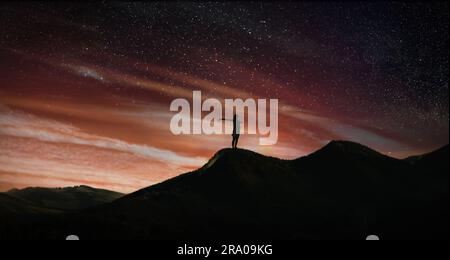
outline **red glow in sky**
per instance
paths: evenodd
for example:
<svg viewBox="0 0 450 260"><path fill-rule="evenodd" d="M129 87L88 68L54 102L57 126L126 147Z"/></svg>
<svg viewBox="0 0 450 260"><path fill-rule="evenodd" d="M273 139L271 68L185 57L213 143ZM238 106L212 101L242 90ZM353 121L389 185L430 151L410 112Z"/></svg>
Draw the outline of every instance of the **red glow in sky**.
<svg viewBox="0 0 450 260"><path fill-rule="evenodd" d="M82 184L124 192L131 192L200 167L217 151L232 144L229 135L173 135L169 128L170 119L175 113L169 111L170 102L179 97L191 99L193 90L201 90L205 97L224 98L278 98L280 103L278 144L271 146L259 146L257 136L242 136L238 146L264 154L289 159L297 158L312 152L334 139L344 139L362 143L388 155L401 158L430 151L448 142L448 103L436 102L437 106L413 105L417 97L405 95L405 103L385 102L380 91L368 85L385 84L382 80L347 76L345 69L365 71L373 67L372 61L365 63L357 59L331 69L330 64L316 59L314 55L332 55L333 62L351 55L349 49L339 48L338 52L332 51L318 33L311 31L297 47L302 46L302 55L290 45L298 36L271 36L269 28L263 35L258 26L270 26L270 21L260 23L243 37L241 28L230 26L228 31L215 32L211 27L213 37L225 46L213 45L206 47L197 36L206 34L200 28L196 35L192 28L184 46L178 43L182 36L172 31L181 22L174 20L167 23L149 21L138 26L130 26L132 16L113 13L113 18L93 18L82 23L83 17L96 17L79 6L81 14L72 16L54 15L58 9L31 8L32 4L0 8L9 14L2 17L2 23L0 49L0 190L33 186L58 187ZM389 84L396 96L404 93L402 80L392 79ZM146 21L137 10L126 10L136 14L135 21L142 24ZM260 43L259 37L265 37L265 44ZM344 42L336 42L334 46L340 46ZM121 41L135 43L127 45Z"/></svg>

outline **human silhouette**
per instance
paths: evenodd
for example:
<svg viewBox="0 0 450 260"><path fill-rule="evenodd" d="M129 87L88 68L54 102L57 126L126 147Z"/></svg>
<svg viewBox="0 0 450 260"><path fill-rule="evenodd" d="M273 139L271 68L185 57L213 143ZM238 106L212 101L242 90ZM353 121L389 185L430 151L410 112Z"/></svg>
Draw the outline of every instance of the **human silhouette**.
<svg viewBox="0 0 450 260"><path fill-rule="evenodd" d="M240 121L237 115L235 113L233 116L233 125L232 142L232 148L235 149L237 148L238 141L240 136ZM230 121L232 120L225 119L221 119L224 121Z"/></svg>

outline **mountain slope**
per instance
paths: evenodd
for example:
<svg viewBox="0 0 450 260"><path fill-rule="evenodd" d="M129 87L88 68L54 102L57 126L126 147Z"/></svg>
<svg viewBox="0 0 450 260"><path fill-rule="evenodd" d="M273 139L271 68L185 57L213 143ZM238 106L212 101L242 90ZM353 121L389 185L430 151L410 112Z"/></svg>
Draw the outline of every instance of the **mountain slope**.
<svg viewBox="0 0 450 260"><path fill-rule="evenodd" d="M43 219L47 220L49 217L63 213L58 210L41 207L32 203L32 202L11 196L0 192L0 239L23 239L38 238L40 234L36 234L33 229L35 227L34 223ZM44 230L47 228L39 227L38 230ZM45 231L49 233L49 230Z"/></svg>
<svg viewBox="0 0 450 260"><path fill-rule="evenodd" d="M422 171L426 172L431 175L438 178L448 178L449 166L448 160L449 156L449 145L445 145L437 150L420 156L416 156L410 157L405 160L421 170Z"/></svg>
<svg viewBox="0 0 450 260"><path fill-rule="evenodd" d="M58 212L57 210L53 210L41 207L32 203L32 202L28 201L5 194L0 193L0 216L11 216L24 215L39 214L47 212Z"/></svg>
<svg viewBox="0 0 450 260"><path fill-rule="evenodd" d="M416 158L414 164L409 160L400 160L388 157L359 144L335 140L313 154L292 161L268 157L243 149L225 149L220 151L202 168L125 196L110 203L86 210L68 213L33 223L33 229L26 231L24 236L52 238L60 238L74 233L86 239L217 239L222 240L235 239L363 239L370 234L375 234L384 239L435 239L448 238L448 172L445 167L429 168L430 158L433 165L448 166L448 156L425 156Z"/></svg>
<svg viewBox="0 0 450 260"><path fill-rule="evenodd" d="M7 195L31 202L35 205L42 207L65 210L76 210L88 208L110 202L123 196L123 194L111 191L93 188L86 186L75 186L77 187L55 188L28 188L20 190L15 189L7 192Z"/></svg>
<svg viewBox="0 0 450 260"><path fill-rule="evenodd" d="M113 233L105 232L104 237L153 238L243 238L292 239L339 238L362 239L368 234L376 233L385 238L437 238L448 237L448 183L441 183L406 161L393 159L354 142L332 142L316 153L291 161L282 160L239 149L225 149L219 152L201 169L128 195L112 203L89 212L94 219L103 216L97 221L105 223L112 222L117 229ZM98 232L94 234L87 231L86 236L101 236Z"/></svg>

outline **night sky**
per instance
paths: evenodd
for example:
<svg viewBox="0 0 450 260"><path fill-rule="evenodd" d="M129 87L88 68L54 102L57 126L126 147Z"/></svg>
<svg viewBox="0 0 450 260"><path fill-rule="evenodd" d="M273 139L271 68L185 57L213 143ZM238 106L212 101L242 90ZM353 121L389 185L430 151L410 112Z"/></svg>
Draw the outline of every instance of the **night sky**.
<svg viewBox="0 0 450 260"><path fill-rule="evenodd" d="M200 167L219 149L230 146L230 136L173 136L168 125L174 113L169 111L170 102L179 97L191 99L192 90L201 90L205 96L219 98L278 98L280 103L279 142L273 146L258 146L258 136L242 136L239 146L265 154L290 159L299 157L315 151L331 140L344 139L362 143L390 156L401 158L431 151L449 142L448 62L449 52L449 8L446 2L376 3L356 2L328 3L272 3L268 2L192 3L188 2L148 3L0 3L0 191L15 187L38 186L52 187L84 184L126 192L130 192Z"/></svg>

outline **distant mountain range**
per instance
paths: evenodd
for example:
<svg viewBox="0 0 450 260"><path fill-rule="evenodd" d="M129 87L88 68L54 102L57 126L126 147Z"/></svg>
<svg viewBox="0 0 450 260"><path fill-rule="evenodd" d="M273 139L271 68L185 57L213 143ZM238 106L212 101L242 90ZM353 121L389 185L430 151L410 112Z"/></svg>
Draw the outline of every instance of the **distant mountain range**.
<svg viewBox="0 0 450 260"><path fill-rule="evenodd" d="M43 226L39 226L34 229L34 224L38 221L42 221L46 222L53 217L59 218L65 214L76 211L98 206L115 200L123 196L123 194L111 191L99 189L95 189L87 186L75 186L77 187L57 188L28 188L20 190L16 189L11 190L5 193L0 193L0 239L10 239L19 238L38 239L42 237L38 234L31 236L29 235L40 230L45 233L52 233L51 222L49 227Z"/></svg>
<svg viewBox="0 0 450 260"><path fill-rule="evenodd" d="M225 149L218 152L202 168L122 197L118 194L94 199L95 203L88 204L85 196L68 196L75 201L83 197L84 203L70 202L70 206L61 207L63 199L52 197L51 203L37 189L34 193L13 191L0 195L0 212L8 222L0 222L0 238L29 238L62 239L69 234L77 234L83 239L253 239L263 240L284 239L363 239L372 233L383 239L448 239L449 223L449 160L448 145L432 153L400 160L386 156L360 144L342 141L333 141L313 154L294 160L283 160L240 149ZM25 217L15 218L19 213Z"/></svg>
<svg viewBox="0 0 450 260"><path fill-rule="evenodd" d="M10 190L6 194L19 199L30 202L40 207L63 210L79 210L101 205L115 200L123 196L124 194L102 189L97 189L86 186L75 186L77 187L57 188L28 188L20 190L16 189Z"/></svg>

